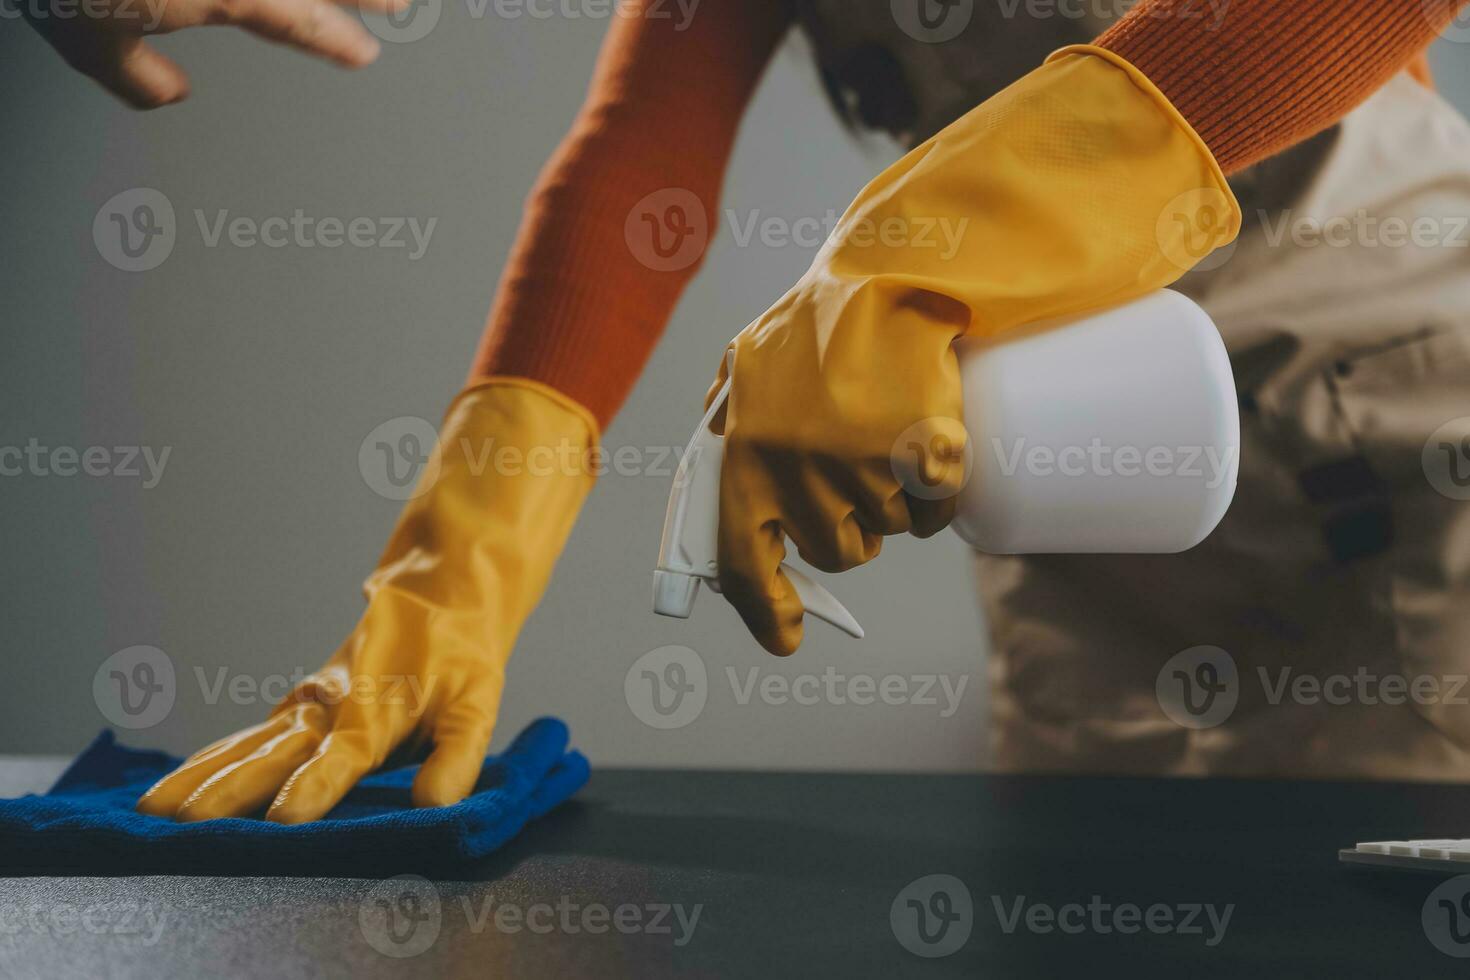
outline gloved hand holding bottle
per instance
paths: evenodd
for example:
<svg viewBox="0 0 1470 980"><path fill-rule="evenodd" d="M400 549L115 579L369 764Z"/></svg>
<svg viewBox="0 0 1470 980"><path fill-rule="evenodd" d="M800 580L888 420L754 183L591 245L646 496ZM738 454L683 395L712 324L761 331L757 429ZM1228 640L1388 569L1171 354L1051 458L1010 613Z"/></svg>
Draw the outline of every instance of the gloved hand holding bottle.
<svg viewBox="0 0 1470 980"><path fill-rule="evenodd" d="M718 542L719 585L759 642L776 655L793 653L802 638L802 605L780 568L788 536L806 561L824 571L841 572L876 557L884 534L932 534L949 522L965 464L960 381L953 341L962 336L993 336L1029 323L1120 304L1170 284L1206 253L1235 238L1241 215L1222 173L1203 141L1148 79L1112 52L1088 45L1064 50L900 159L862 190L807 273L780 301L731 341L730 395L722 421L725 442ZM944 219L959 231L957 248L940 249L922 232ZM724 360L711 399L727 380Z"/></svg>
<svg viewBox="0 0 1470 980"><path fill-rule="evenodd" d="M519 630L539 599L593 479L593 452L598 440L598 422L580 405L543 384L523 379L491 378L470 385L451 406L415 497L408 503L379 564L366 583L367 610L339 650L275 708L268 720L204 748L150 790L137 804L141 812L188 821L255 814L267 806L266 819L294 824L323 817L359 779L376 768L400 745L433 745L411 788L416 806L448 805L465 797L476 783L494 727L508 660Z"/></svg>

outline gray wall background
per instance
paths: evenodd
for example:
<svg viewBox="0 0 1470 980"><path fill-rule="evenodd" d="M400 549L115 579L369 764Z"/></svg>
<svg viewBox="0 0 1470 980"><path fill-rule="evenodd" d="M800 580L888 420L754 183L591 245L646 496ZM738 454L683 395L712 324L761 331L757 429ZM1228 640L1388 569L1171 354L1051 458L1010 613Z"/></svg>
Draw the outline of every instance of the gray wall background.
<svg viewBox="0 0 1470 980"><path fill-rule="evenodd" d="M0 446L145 446L170 452L161 482L147 490L138 477L0 476L0 651L6 678L0 752L75 752L108 720L93 694L94 675L113 652L139 644L162 648L173 664L178 695L166 718L124 739L182 752L264 717L266 706L251 689L314 668L334 650L362 610L358 584L374 563L400 505L375 494L358 469L358 446L380 422L404 415L436 420L462 381L528 188L580 103L606 20L472 17L466 4L449 0L434 31L411 44L388 44L378 65L352 75L227 31L195 31L158 42L192 74L195 94L185 104L150 114L131 113L68 69L20 22L0 19L3 108L3 344L0 356ZM541 713L566 717L580 746L600 765L961 770L984 766L985 646L963 546L954 537L890 541L880 561L828 583L866 625L869 638L857 643L814 623L798 656L782 662L760 652L723 601L707 597L687 624L651 615L649 584L668 487L667 475L607 476L591 498L546 599L524 632L510 671L496 745ZM854 141L828 113L801 44L780 52L744 124L722 208L792 221L842 207L898 150L882 140ZM683 445L725 340L766 308L809 264L811 249L735 244L725 214L704 272L687 294L643 382L604 441L609 448ZM205 246L193 215L288 216L299 207L311 216L437 218L426 254L414 262L406 249ZM738 703L725 668L740 674L937 675L965 685L957 712L941 718L941 706ZM694 723L668 732L645 726L625 702L624 677L639 656L670 643L693 647L709 669L709 701ZM125 273L104 262L92 240L93 218L112 195L138 186L161 190L177 212L177 240L165 263L147 272ZM1455 47L1442 44L1435 57L1442 91L1470 102L1470 66ZM248 693L211 697L221 678Z"/></svg>

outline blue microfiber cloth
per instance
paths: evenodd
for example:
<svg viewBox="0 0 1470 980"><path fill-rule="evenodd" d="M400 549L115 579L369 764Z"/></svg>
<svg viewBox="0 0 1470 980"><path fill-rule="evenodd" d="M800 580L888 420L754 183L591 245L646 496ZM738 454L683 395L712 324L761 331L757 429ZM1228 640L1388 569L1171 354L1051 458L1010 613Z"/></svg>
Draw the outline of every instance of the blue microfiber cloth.
<svg viewBox="0 0 1470 980"><path fill-rule="evenodd" d="M124 748L106 730L74 761L47 794L0 801L0 873L115 875L122 874L262 875L377 877L410 871L447 872L496 851L527 824L569 798L588 781L589 765L582 753L568 749L569 729L558 719L542 718L527 726L502 755L487 757L473 795L450 807L413 809L409 793L417 765L382 771L366 777L322 820L290 827L255 819L229 818L186 824L134 812L135 801L155 782L182 761L162 752Z"/></svg>

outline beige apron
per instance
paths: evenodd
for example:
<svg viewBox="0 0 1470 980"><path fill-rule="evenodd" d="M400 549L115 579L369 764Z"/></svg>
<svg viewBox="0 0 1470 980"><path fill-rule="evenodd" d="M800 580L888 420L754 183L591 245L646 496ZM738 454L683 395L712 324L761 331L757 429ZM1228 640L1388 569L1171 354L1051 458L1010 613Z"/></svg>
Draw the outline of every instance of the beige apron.
<svg viewBox="0 0 1470 980"><path fill-rule="evenodd" d="M1211 311L1231 353L1241 400L1242 448L1238 494L1229 514L1206 543L1180 556L976 557L981 598L991 629L992 764L999 770L1470 779L1470 504L1437 491L1425 474L1425 444L1442 424L1470 414L1470 129L1447 103L1405 75L1396 78L1333 130L1232 180L1248 220L1238 244L1177 284ZM975 24L946 44L924 43L895 28L888 3L808 0L803 18L825 72L849 85L871 84L862 66L882 66L911 90L910 141L919 141L1062 44L1091 37L1102 24L1061 18L984 23L978 1ZM1470 447L1454 463L1470 484Z"/></svg>

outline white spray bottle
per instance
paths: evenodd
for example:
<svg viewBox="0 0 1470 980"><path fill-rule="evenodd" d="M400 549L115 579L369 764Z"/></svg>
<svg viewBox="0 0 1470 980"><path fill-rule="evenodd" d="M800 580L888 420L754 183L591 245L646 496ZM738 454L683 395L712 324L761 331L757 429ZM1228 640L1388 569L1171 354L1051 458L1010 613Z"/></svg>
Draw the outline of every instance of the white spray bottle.
<svg viewBox="0 0 1470 980"><path fill-rule="evenodd" d="M1220 523L1234 495L1239 462L1240 434L1237 398L1227 353L1213 322L1197 304L1177 292L1162 290L1120 307L1065 321L1035 324L994 341L963 340L958 346L966 428L973 460L951 527L974 548L993 554L1074 553L1177 553L1197 545ZM711 420L728 395L728 382L696 429L674 478L654 580L654 610L661 615L688 618L702 581L717 589L716 548L723 438L710 431ZM858 622L822 585L791 565L782 566L808 613L858 638L864 634Z"/></svg>

